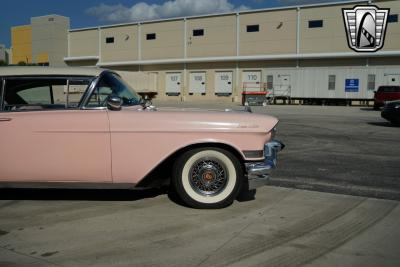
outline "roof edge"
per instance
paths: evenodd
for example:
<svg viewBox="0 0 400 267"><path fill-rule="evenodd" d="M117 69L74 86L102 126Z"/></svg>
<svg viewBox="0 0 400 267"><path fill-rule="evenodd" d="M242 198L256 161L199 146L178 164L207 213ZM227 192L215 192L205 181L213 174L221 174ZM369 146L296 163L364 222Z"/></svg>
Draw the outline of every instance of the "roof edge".
<svg viewBox="0 0 400 267"><path fill-rule="evenodd" d="M235 12L216 13L210 14L189 16L166 18L164 19L148 20L132 22L104 25L92 27L87 27L71 29L70 28L69 32L76 32L80 31L89 30L108 28L123 26L129 26L134 25L155 23L172 21L190 19L202 18L222 16L233 15L238 15L243 14L264 12L271 11L275 11L292 9L296 9L318 7L333 6L338 5L351 4L368 3L368 0L351 0L347 1L340 1L324 3L309 4L301 5L293 5L289 6L275 7L259 9L255 9Z"/></svg>
<svg viewBox="0 0 400 267"><path fill-rule="evenodd" d="M144 60L132 61L98 62L96 66L103 67L121 66L138 65L169 64L199 63L208 62L221 62L225 61L232 62L243 61L284 60L318 59L341 58L369 58L391 56L400 56L400 49L395 51L386 51L371 53L340 52L338 53L315 53L293 54L267 55L242 56L220 57L189 58L164 59L160 60Z"/></svg>

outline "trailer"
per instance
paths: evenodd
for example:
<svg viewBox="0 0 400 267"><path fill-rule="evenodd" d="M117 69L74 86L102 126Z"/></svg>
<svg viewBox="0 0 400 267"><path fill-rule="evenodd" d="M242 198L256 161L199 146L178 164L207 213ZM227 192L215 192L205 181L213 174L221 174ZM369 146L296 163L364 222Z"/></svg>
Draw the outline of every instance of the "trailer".
<svg viewBox="0 0 400 267"><path fill-rule="evenodd" d="M355 101L367 103L373 99L374 93L379 86L384 85L400 85L400 65L394 66L360 66L308 67L280 68L265 68L261 70L261 74L260 91L266 91L269 103L273 103L280 99L289 103L321 104L340 103L350 104Z"/></svg>

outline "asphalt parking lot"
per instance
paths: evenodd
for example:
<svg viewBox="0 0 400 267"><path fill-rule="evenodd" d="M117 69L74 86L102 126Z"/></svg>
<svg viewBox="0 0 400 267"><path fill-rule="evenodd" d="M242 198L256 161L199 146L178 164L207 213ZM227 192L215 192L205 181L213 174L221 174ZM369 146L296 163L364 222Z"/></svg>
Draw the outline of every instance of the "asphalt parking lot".
<svg viewBox="0 0 400 267"><path fill-rule="evenodd" d="M253 107L254 112L268 113L280 118L278 137L288 146L280 155L279 167L271 180L271 185L258 189L254 200L238 202L223 210L195 210L184 207L173 201L161 190L137 191L111 190L107 191L75 190L0 190L0 266L243 266L400 266L400 231L398 225L400 218L399 194L400 188L400 145L399 138L400 128L393 127L380 118L380 114L368 108L345 107L296 106ZM227 108L231 105L201 103L200 107Z"/></svg>

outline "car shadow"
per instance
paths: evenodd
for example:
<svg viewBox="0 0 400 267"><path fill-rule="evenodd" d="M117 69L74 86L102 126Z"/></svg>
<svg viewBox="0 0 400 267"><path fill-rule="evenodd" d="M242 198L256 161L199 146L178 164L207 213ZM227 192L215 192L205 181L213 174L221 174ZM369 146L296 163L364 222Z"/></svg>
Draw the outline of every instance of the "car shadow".
<svg viewBox="0 0 400 267"><path fill-rule="evenodd" d="M134 201L149 198L153 198L167 193L166 188L156 189L130 190L109 189L105 190L101 189L12 189L7 188L3 189L0 189L0 200L53 200L87 201Z"/></svg>
<svg viewBox="0 0 400 267"><path fill-rule="evenodd" d="M392 128L399 127L389 122L368 122L369 125L384 127L387 127Z"/></svg>

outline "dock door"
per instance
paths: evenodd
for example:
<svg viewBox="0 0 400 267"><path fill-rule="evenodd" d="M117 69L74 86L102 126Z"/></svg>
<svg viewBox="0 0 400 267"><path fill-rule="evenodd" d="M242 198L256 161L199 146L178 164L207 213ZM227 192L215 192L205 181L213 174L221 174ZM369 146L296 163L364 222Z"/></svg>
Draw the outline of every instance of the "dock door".
<svg viewBox="0 0 400 267"><path fill-rule="evenodd" d="M231 71L227 71L229 72L216 72L215 75L215 95L222 96L228 96L232 94L233 84L233 80L232 82L233 76L233 72Z"/></svg>
<svg viewBox="0 0 400 267"><path fill-rule="evenodd" d="M181 93L181 73L166 73L166 95L171 96L179 96Z"/></svg>
<svg viewBox="0 0 400 267"><path fill-rule="evenodd" d="M197 94L205 95L206 93L206 72L193 72L191 73L190 74L190 88L189 93L190 95Z"/></svg>
<svg viewBox="0 0 400 267"><path fill-rule="evenodd" d="M252 92L263 91L264 88L263 87L261 81L261 71L245 71L242 73L242 77L243 91L246 92Z"/></svg>

